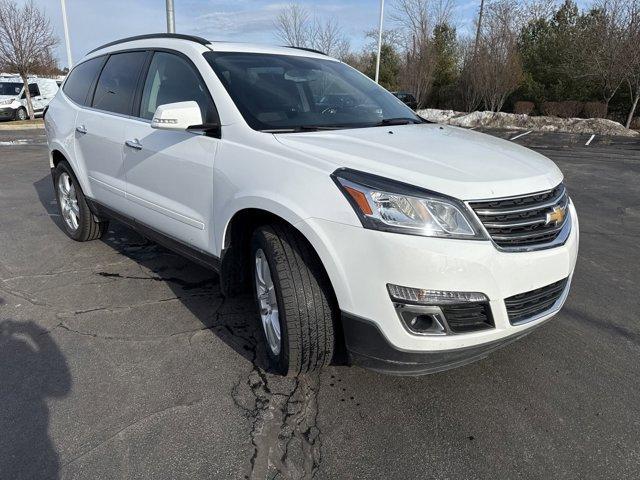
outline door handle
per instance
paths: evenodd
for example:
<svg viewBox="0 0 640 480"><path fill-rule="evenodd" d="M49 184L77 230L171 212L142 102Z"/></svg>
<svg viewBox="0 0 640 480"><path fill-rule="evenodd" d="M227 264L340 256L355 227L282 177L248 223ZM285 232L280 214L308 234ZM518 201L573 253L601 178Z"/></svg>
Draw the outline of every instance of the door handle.
<svg viewBox="0 0 640 480"><path fill-rule="evenodd" d="M125 145L129 147L137 150L141 150L143 148L141 144L138 139L133 139L135 140L127 140L125 141Z"/></svg>
<svg viewBox="0 0 640 480"><path fill-rule="evenodd" d="M84 125L80 125L76 127L76 131L81 134L86 134L87 132L87 130L85 126Z"/></svg>

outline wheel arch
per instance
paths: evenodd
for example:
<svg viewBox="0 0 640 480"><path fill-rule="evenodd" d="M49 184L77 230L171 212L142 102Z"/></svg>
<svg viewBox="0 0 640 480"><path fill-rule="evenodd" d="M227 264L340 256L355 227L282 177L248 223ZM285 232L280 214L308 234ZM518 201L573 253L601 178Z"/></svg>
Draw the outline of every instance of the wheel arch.
<svg viewBox="0 0 640 480"><path fill-rule="evenodd" d="M62 160L66 161L69 165L81 186L84 194L90 198L92 198L90 187L86 179L84 171L72 161L72 156L59 144L56 142L50 145L49 158L50 167L53 171Z"/></svg>
<svg viewBox="0 0 640 480"><path fill-rule="evenodd" d="M52 168L56 168L59 163L64 160L65 161L69 162L68 158L58 149L54 149L50 151L50 167Z"/></svg>
<svg viewBox="0 0 640 480"><path fill-rule="evenodd" d="M312 226L300 219L291 220L264 208L254 207L247 207L236 211L226 224L223 237L220 274L222 291L226 295L233 295L250 291L251 285L251 261L250 254L252 233L260 226L276 223L284 224L296 230L310 246L321 267L330 287L336 310L336 324L334 325L336 337L336 362L344 361L344 342L340 311L340 300L338 296L342 278L336 278L334 260L320 253L329 251L324 245L320 246L316 244L323 236L306 234Z"/></svg>

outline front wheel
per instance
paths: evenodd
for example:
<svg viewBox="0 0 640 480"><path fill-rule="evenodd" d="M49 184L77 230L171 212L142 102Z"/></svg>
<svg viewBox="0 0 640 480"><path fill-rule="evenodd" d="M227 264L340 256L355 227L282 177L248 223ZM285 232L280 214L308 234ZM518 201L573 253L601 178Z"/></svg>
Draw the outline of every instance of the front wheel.
<svg viewBox="0 0 640 480"><path fill-rule="evenodd" d="M298 231L286 225L273 224L258 228L253 234L251 250L254 268L254 292L260 320L261 330L271 368L280 374L293 376L316 370L330 363L334 352L334 323L337 313L335 302L328 278L317 256L308 242Z"/></svg>
<svg viewBox="0 0 640 480"><path fill-rule="evenodd" d="M23 121L27 120L28 116L27 112L25 108L21 107L15 113L15 119L19 121Z"/></svg>

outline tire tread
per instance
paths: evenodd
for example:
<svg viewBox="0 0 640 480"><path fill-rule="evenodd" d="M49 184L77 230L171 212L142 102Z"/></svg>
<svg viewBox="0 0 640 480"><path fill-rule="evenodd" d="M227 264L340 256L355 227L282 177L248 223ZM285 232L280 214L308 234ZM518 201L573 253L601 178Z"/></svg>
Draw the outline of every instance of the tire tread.
<svg viewBox="0 0 640 480"><path fill-rule="evenodd" d="M319 259L306 239L294 228L284 224L274 223L258 229L257 234L262 236L269 245L275 259L277 276L280 287L280 295L283 305L286 324L288 345L286 349L288 356L285 361L288 365L288 375L294 375L307 373L328 365L332 359L334 351L334 309L332 309L333 297L330 285Z"/></svg>
<svg viewBox="0 0 640 480"><path fill-rule="evenodd" d="M99 221L93 214L90 209L78 180L69 164L65 161L61 161L56 167L54 174L54 194L59 205L57 186L57 179L62 172L66 172L71 176L76 188L76 193L81 214L80 223L78 229L74 232L70 232L63 222L63 227L68 236L77 241L82 242L95 240L100 238L107 232L109 224L106 220Z"/></svg>

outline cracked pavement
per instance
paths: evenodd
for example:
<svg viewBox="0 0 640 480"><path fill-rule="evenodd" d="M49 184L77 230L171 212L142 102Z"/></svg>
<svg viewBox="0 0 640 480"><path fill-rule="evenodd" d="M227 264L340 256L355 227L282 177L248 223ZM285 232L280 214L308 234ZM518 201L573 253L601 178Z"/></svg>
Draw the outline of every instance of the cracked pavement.
<svg viewBox="0 0 640 480"><path fill-rule="evenodd" d="M571 294L563 311L553 320L524 339L470 366L425 377L411 378L389 377L357 368L335 367L294 380L265 373L251 298L222 299L216 275L148 241L115 222L103 241L79 244L67 239L59 225L42 131L0 131L0 479L50 479L211 479L541 478L636 478L640 465L640 327L639 323L640 143L599 138L588 148L579 136L530 134L519 141L553 158L566 175L567 185L581 217L581 252ZM491 132L509 138L513 132Z"/></svg>

